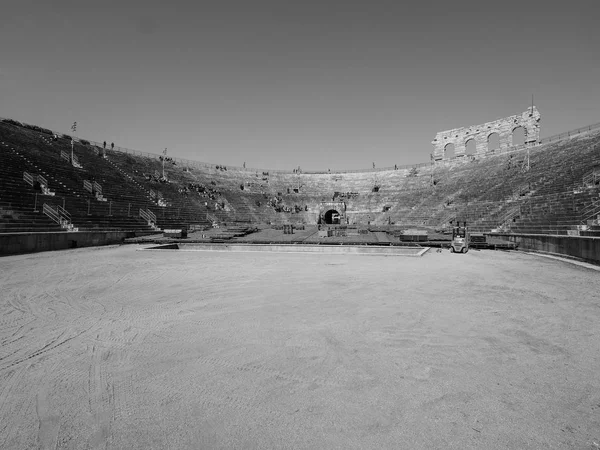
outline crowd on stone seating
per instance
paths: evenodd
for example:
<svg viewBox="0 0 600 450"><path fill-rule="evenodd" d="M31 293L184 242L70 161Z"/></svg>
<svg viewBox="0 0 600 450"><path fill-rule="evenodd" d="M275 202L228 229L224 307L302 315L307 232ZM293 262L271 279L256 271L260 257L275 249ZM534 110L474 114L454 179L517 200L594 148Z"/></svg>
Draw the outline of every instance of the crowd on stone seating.
<svg viewBox="0 0 600 450"><path fill-rule="evenodd" d="M165 177L161 175L162 176L158 176L155 174L148 174L144 173L141 175L143 175L146 181L154 182L159 183L170 184L171 182Z"/></svg>
<svg viewBox="0 0 600 450"><path fill-rule="evenodd" d="M188 184L179 188L178 191L181 194L187 196L190 192L194 192L198 193L201 197L208 198L212 200L216 200L221 193L216 189L208 187L203 184L190 182Z"/></svg>
<svg viewBox="0 0 600 450"><path fill-rule="evenodd" d="M338 198L342 198L351 199L356 198L360 195L359 194L358 192L339 192L335 191L333 197L333 201L334 201Z"/></svg>
<svg viewBox="0 0 600 450"><path fill-rule="evenodd" d="M283 203L283 198L280 196L277 197L274 197L267 200L266 205L268 207L272 207L275 212L298 213L304 211L308 211L308 205L301 206L303 205L295 205L291 208ZM260 206L260 201L256 201L257 206Z"/></svg>
<svg viewBox="0 0 600 450"><path fill-rule="evenodd" d="M283 200L281 197L274 197L269 199L268 199L266 203L268 207L272 207L275 208L279 207Z"/></svg>
<svg viewBox="0 0 600 450"><path fill-rule="evenodd" d="M214 206L215 208L215 210L223 210L227 211L229 210L225 202L221 201L222 202L215 202Z"/></svg>
<svg viewBox="0 0 600 450"><path fill-rule="evenodd" d="M304 211L308 211L308 206L306 205L303 206L299 205L294 205L294 212L297 213Z"/></svg>

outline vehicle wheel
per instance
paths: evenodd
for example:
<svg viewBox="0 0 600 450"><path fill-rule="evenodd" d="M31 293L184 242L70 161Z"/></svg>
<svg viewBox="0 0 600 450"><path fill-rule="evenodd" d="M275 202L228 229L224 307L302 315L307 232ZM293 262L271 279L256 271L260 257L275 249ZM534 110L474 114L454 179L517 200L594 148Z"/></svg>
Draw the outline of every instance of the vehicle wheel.
<svg viewBox="0 0 600 450"><path fill-rule="evenodd" d="M450 252L453 253L456 251L454 249L451 245L450 250Z"/></svg>
<svg viewBox="0 0 600 450"><path fill-rule="evenodd" d="M464 253L462 254L466 253L467 250L464 246L461 250L461 253Z"/></svg>
<svg viewBox="0 0 600 450"><path fill-rule="evenodd" d="M465 255L468 251L468 248L465 248L464 251Z"/></svg>

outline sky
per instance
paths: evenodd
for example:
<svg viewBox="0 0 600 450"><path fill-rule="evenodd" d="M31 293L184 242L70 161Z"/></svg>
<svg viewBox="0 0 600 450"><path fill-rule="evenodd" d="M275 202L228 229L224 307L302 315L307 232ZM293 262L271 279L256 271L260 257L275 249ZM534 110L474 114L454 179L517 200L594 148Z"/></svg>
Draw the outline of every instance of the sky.
<svg viewBox="0 0 600 450"><path fill-rule="evenodd" d="M115 1L20 0L3 2L0 17L0 115L68 134L75 120L79 137L156 154L167 148L168 155L216 164L290 170L299 166L305 170L351 170L428 162L433 140L438 131L485 122L526 111L532 98L541 114L541 137L600 122L600 4L597 0L561 2L508 0L501 2L465 1L302 0L186 1L125 0Z"/></svg>

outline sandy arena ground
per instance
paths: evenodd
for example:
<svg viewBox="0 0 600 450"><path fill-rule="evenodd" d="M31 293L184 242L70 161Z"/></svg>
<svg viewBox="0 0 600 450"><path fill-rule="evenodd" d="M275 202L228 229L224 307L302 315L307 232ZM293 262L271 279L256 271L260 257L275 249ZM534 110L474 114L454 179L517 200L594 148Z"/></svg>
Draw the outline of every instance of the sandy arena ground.
<svg viewBox="0 0 600 450"><path fill-rule="evenodd" d="M600 272L567 263L521 253L471 251L465 256L431 251L421 258L344 255L137 251L134 245L0 258L0 449L382 449L592 449L600 440Z"/></svg>

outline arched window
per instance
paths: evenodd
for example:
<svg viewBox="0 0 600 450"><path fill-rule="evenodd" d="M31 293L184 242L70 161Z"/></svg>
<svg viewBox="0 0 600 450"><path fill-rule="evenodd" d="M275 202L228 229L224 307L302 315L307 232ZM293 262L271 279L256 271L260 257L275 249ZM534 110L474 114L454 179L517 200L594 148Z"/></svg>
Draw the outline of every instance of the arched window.
<svg viewBox="0 0 600 450"><path fill-rule="evenodd" d="M476 144L474 139L472 138L467 141L465 146L466 148L466 155L474 155L476 152Z"/></svg>
<svg viewBox="0 0 600 450"><path fill-rule="evenodd" d="M487 146L488 151L494 150L499 148L500 147L499 134L494 132L495 133L491 133L488 137L488 148Z"/></svg>
<svg viewBox="0 0 600 450"><path fill-rule="evenodd" d="M448 143L444 148L444 159L449 159L454 157L455 155L455 145L452 143Z"/></svg>
<svg viewBox="0 0 600 450"><path fill-rule="evenodd" d="M514 146L523 145L525 142L526 132L524 127L520 126L514 128L512 134L512 145Z"/></svg>

